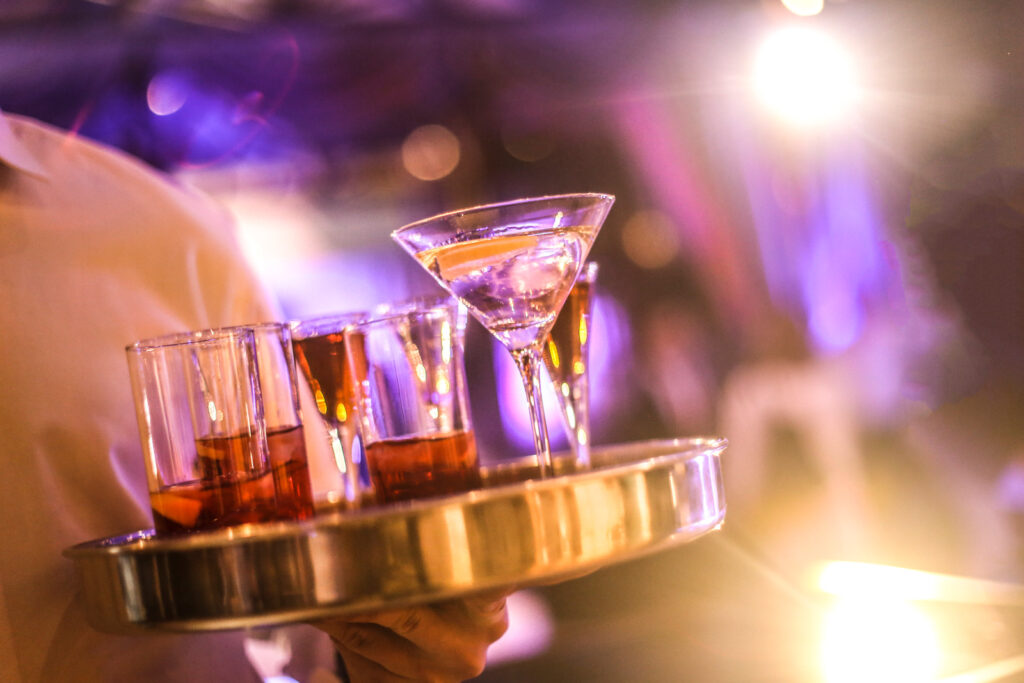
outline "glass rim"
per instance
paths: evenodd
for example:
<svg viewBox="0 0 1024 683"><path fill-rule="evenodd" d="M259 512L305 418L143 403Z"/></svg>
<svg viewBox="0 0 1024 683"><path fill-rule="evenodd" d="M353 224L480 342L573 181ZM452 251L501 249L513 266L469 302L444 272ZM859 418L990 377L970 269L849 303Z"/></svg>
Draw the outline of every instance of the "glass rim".
<svg viewBox="0 0 1024 683"><path fill-rule="evenodd" d="M594 192L586 192L582 193L568 193L526 197L483 204L446 211L409 223L391 232L393 238L412 229L458 216L490 210L499 209L515 205L523 205L531 203L541 203L547 201L575 198L614 202L616 198L613 194Z"/></svg>
<svg viewBox="0 0 1024 683"><path fill-rule="evenodd" d="M442 293L438 294L425 294L411 297L391 302L382 302L371 309L368 320L389 317L396 315L429 311L454 304L456 307L465 305L451 294Z"/></svg>
<svg viewBox="0 0 1024 683"><path fill-rule="evenodd" d="M131 353L141 353L165 349L169 349L200 345L210 345L235 337L243 339L249 337L255 342L255 332L257 328L263 328L280 327L282 323L269 322L247 325L240 325L198 329L171 333L141 339L125 346L125 351Z"/></svg>
<svg viewBox="0 0 1024 683"><path fill-rule="evenodd" d="M383 312L379 315L371 315L364 319L348 325L345 329L354 328L362 329L371 326L393 322L400 319L409 319L415 317L423 317L432 318L442 314L451 316L457 327L459 326L459 310L465 307L459 300L452 296L437 295L439 296L427 296L397 302L410 307L392 312ZM423 308L410 308L421 301L433 303Z"/></svg>
<svg viewBox="0 0 1024 683"><path fill-rule="evenodd" d="M327 313L306 318L290 320L286 324L295 340L300 340L330 334L342 333L344 329L365 319L371 315L370 311L361 310L343 312ZM324 331L320 327L332 327L331 331Z"/></svg>

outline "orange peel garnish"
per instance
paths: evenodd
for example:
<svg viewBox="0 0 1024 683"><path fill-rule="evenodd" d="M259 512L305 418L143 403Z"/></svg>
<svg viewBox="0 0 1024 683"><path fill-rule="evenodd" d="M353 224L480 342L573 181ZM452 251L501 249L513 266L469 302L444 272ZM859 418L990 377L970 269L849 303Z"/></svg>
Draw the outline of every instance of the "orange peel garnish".
<svg viewBox="0 0 1024 683"><path fill-rule="evenodd" d="M532 235L507 235L498 237L451 244L423 253L424 263L429 266L431 260L435 261L440 276L449 281L457 279L473 271L489 265L493 265L506 259L508 254L535 248L539 242L539 237Z"/></svg>
<svg viewBox="0 0 1024 683"><path fill-rule="evenodd" d="M195 526L203 504L197 499L168 492L152 493L150 499L153 510L168 519L186 528L191 528Z"/></svg>

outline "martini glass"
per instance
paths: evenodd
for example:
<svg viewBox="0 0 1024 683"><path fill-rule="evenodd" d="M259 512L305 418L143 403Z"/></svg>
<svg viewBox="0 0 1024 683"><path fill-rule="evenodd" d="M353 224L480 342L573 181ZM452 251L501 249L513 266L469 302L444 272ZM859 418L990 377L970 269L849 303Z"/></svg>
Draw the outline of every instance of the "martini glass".
<svg viewBox="0 0 1024 683"><path fill-rule="evenodd" d="M551 476L553 470L541 393L542 345L581 270L592 245L615 199L612 195L589 193L528 198L452 211L412 223L395 231L391 236L425 268L440 285L460 300L472 315L509 351L521 374L528 403L536 455L541 477Z"/></svg>

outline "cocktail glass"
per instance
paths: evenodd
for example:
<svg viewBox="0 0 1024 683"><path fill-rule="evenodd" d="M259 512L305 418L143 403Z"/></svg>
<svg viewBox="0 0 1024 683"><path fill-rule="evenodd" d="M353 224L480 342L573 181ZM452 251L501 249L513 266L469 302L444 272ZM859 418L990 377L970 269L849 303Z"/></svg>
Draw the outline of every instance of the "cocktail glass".
<svg viewBox="0 0 1024 683"><path fill-rule="evenodd" d="M589 374L589 350L591 334L591 303L598 270L597 262L586 262L571 290L568 298L546 338L543 346L545 366L554 387L577 469L587 469L590 465Z"/></svg>
<svg viewBox="0 0 1024 683"><path fill-rule="evenodd" d="M510 352L521 374L527 398L538 465L542 477L550 476L553 470L541 394L540 373L543 343L579 274L594 241L615 199L607 194L587 193L528 198L458 210L414 222L395 231L391 236L425 268L440 285L463 302L471 314Z"/></svg>

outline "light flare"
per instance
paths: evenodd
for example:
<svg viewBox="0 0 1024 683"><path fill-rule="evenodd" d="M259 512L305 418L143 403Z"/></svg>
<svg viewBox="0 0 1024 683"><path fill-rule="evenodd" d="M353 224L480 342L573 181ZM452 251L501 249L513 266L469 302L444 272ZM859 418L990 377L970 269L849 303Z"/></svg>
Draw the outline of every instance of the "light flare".
<svg viewBox="0 0 1024 683"><path fill-rule="evenodd" d="M816 126L836 122L850 112L860 95L852 57L836 40L825 34L800 26L791 26L772 34L761 44L755 59L753 85L755 92L764 105L782 118L798 126Z"/></svg>
<svg viewBox="0 0 1024 683"><path fill-rule="evenodd" d="M936 627L928 616L910 602L879 597L868 599L860 596L839 600L827 615L823 624L821 646L821 662L823 677L826 683L861 683L868 680L877 683L910 683L936 681L940 670L941 656Z"/></svg>

